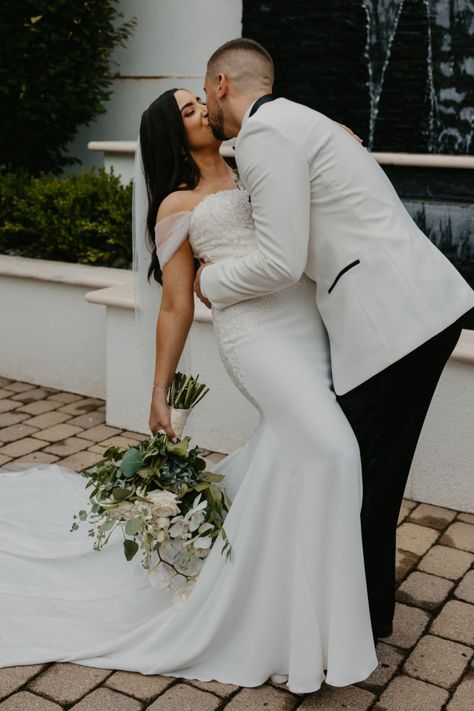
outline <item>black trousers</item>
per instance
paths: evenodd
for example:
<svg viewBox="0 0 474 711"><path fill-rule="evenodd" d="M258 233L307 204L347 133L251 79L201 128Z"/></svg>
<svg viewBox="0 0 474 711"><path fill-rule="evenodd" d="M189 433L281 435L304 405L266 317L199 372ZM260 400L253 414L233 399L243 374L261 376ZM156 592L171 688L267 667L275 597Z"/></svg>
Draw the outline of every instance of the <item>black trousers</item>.
<svg viewBox="0 0 474 711"><path fill-rule="evenodd" d="M407 479L419 436L434 392L444 366L455 346L461 333L463 317L407 355L347 393L336 397L357 436L361 453L363 484L363 499L361 511L361 521L365 569L371 618L374 637L388 636L392 631L395 602L395 562L397 521Z"/></svg>

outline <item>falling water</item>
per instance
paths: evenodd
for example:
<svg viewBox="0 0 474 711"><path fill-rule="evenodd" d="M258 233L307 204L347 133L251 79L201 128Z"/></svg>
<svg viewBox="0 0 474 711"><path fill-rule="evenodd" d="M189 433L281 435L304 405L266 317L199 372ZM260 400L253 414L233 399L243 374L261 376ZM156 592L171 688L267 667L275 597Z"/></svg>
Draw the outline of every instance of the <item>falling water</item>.
<svg viewBox="0 0 474 711"><path fill-rule="evenodd" d="M429 101L430 109L429 107L428 129L429 133L428 146L428 152L436 152L437 146L437 141L435 137L435 116L437 116L437 100L434 83L433 72L433 47L432 40L431 17L431 13L430 0L423 0L427 16L428 38L427 61L427 73L428 81Z"/></svg>
<svg viewBox="0 0 474 711"><path fill-rule="evenodd" d="M375 128L379 110L379 104L383 88L385 75L390 59L392 46L398 27L405 0L361 0L367 19L367 37L365 51L368 67L368 80L370 100L370 115L368 149L372 151L374 139ZM377 77L377 54L382 55L380 72Z"/></svg>

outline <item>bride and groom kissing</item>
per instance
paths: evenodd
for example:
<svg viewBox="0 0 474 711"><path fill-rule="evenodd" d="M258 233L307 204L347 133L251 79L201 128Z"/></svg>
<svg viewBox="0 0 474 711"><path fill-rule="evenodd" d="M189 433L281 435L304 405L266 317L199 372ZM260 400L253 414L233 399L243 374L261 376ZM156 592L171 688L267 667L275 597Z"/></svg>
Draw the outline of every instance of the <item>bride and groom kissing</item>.
<svg viewBox="0 0 474 711"><path fill-rule="evenodd" d="M371 155L340 126L319 112L271 94L274 76L272 58L260 44L244 38L225 43L210 58L205 79L206 107L196 108L219 141L236 137L235 154L241 183L248 190L255 233L255 247L229 259L204 260L195 277L195 294L217 315L229 306L287 289L305 275L315 282L315 302L327 334L334 397L357 437L362 465L363 491L361 518L365 568L374 638L389 636L392 631L395 589L395 537L397 520L405 485L422 425L441 372L460 335L462 317L474 304L474 293L450 262L415 225L382 169ZM161 204L163 216L187 206L187 197L176 192ZM287 371L296 366L290 357L283 365ZM274 356L263 350L260 357L266 360ZM321 425L314 413L314 431ZM288 427L296 426L288 412ZM336 443L335 457L341 456Z"/></svg>
<svg viewBox="0 0 474 711"><path fill-rule="evenodd" d="M258 425L246 443L218 462L232 504L224 521L235 559L227 562L217 537L185 606L175 611L168 592L149 586L139 565L123 563L121 538L110 542L107 552L92 552L87 533L71 542L60 533L68 529L72 515L88 499L81 476L53 464L0 476L0 563L5 581L0 590L0 666L58 661L254 687L272 679L296 693L310 693L326 682L338 687L364 680L378 665L374 643L392 632L395 590L395 533L400 504L420 431L440 374L460 335L463 315L474 306L474 292L447 259L414 224L382 169L351 132L315 110L272 94L274 71L271 56L258 42L240 37L219 47L208 62L205 82L206 104L184 88L166 91L142 113L134 182L137 264L146 265L146 275L162 285L156 332L155 368L149 419L150 430L174 435L166 396L193 321L194 292L211 308L217 347L231 380L260 413ZM223 140L236 136L237 177L218 151Z"/></svg>

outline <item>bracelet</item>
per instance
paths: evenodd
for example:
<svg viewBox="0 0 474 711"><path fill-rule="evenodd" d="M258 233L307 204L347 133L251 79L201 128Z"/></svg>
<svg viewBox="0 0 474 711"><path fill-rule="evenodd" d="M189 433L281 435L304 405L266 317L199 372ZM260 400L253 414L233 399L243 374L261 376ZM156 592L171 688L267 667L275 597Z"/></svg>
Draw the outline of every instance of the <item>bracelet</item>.
<svg viewBox="0 0 474 711"><path fill-rule="evenodd" d="M167 392L168 391L168 387L163 386L158 384L153 384L153 389L157 389L163 391L163 392Z"/></svg>

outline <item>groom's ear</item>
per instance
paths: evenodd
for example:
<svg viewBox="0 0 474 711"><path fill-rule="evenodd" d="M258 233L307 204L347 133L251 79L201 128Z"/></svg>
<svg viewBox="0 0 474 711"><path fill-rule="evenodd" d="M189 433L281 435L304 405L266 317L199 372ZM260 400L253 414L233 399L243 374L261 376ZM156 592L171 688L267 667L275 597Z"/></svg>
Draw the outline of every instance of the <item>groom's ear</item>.
<svg viewBox="0 0 474 711"><path fill-rule="evenodd" d="M228 80L226 74L220 72L217 76L217 88L216 93L219 98L223 98L228 93L229 87Z"/></svg>

